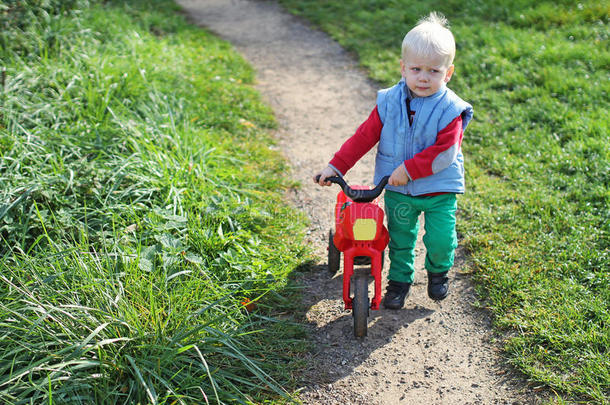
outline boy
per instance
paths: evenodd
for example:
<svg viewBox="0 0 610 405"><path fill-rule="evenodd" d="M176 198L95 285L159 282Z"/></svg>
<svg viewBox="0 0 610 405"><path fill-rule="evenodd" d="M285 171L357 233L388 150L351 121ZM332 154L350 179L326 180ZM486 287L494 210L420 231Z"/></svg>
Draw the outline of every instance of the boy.
<svg viewBox="0 0 610 405"><path fill-rule="evenodd" d="M375 167L375 184L384 176L390 175L384 201L390 235L389 256L391 261L387 289L382 305L389 309L401 309L409 293L414 273L414 251L419 225L418 216L423 211L425 216L425 235L423 239L426 249L425 267L428 274L428 296L437 301L447 297L449 289L447 272L452 267L457 240L455 228L456 194L465 193L463 159L460 147L464 131L473 116L473 108L445 86L454 72L455 41L452 33L446 28L447 22L443 16L434 12L422 20L403 38L400 64L402 77L398 85L379 91L376 106L369 117L343 145L320 175L319 183L322 187L331 185L324 179L336 175L344 175L373 145L378 144Z"/></svg>

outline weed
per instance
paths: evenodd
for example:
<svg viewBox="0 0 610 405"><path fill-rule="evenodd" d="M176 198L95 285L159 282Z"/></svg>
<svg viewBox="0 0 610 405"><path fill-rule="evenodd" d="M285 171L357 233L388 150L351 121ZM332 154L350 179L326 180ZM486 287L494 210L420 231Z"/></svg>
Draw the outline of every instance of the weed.
<svg viewBox="0 0 610 405"><path fill-rule="evenodd" d="M299 242L305 218L289 211L282 200L285 164L279 155L266 147L274 142L266 132L275 125L270 111L250 86L253 70L225 43L186 23L169 0L152 1L56 2L16 1L2 4L2 66L7 69L1 95L0 222L0 403L228 403L249 403L266 398L286 395L293 355L304 348L303 333L291 323L273 320L274 304L294 293L285 278L308 254ZM257 305L249 312L241 303L246 298Z"/></svg>

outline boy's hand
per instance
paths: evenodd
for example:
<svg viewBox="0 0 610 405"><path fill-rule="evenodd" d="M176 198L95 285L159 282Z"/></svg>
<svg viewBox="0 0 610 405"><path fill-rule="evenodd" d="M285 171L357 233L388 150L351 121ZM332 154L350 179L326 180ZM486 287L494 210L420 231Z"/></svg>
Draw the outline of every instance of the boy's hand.
<svg viewBox="0 0 610 405"><path fill-rule="evenodd" d="M327 166L323 171L313 176L313 180L315 184L316 183L316 178L319 174L320 177L318 182L317 180L317 183L321 186L330 186L332 183L328 181L324 181L329 177L336 176L339 174L332 168L333 167Z"/></svg>
<svg viewBox="0 0 610 405"><path fill-rule="evenodd" d="M406 169L403 163L394 170L390 177L388 181L388 184L392 186L401 186L406 184L409 180Z"/></svg>

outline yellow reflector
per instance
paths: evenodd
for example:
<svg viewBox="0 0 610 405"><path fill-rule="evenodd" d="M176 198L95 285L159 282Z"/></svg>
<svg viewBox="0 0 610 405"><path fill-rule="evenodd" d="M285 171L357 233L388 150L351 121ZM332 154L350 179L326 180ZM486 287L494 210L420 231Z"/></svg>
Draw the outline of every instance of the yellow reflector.
<svg viewBox="0 0 610 405"><path fill-rule="evenodd" d="M375 238L377 227L376 220L372 218L360 218L355 221L353 227L354 240L372 240Z"/></svg>

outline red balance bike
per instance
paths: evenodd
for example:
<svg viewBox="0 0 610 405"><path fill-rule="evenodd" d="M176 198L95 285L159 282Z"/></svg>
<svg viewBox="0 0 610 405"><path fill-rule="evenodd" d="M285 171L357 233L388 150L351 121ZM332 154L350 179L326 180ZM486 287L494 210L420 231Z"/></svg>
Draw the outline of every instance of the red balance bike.
<svg viewBox="0 0 610 405"><path fill-rule="evenodd" d="M384 212L378 204L377 199L388 182L389 176L384 177L374 189L360 186L351 187L340 177L335 176L325 179L330 182L340 185L343 190L338 193L335 209L335 233L331 230L329 234L328 259L328 265L330 272L334 274L339 270L342 251L344 258L343 285L343 299L346 309L351 309L354 321L354 336L363 338L367 333L367 320L369 309L378 310L382 298L381 287L382 281L381 274L383 263L384 250L389 242L389 234L387 229L384 225ZM368 291L369 274L374 278L374 296L369 306ZM360 268L354 269L354 265L370 265L370 268Z"/></svg>

